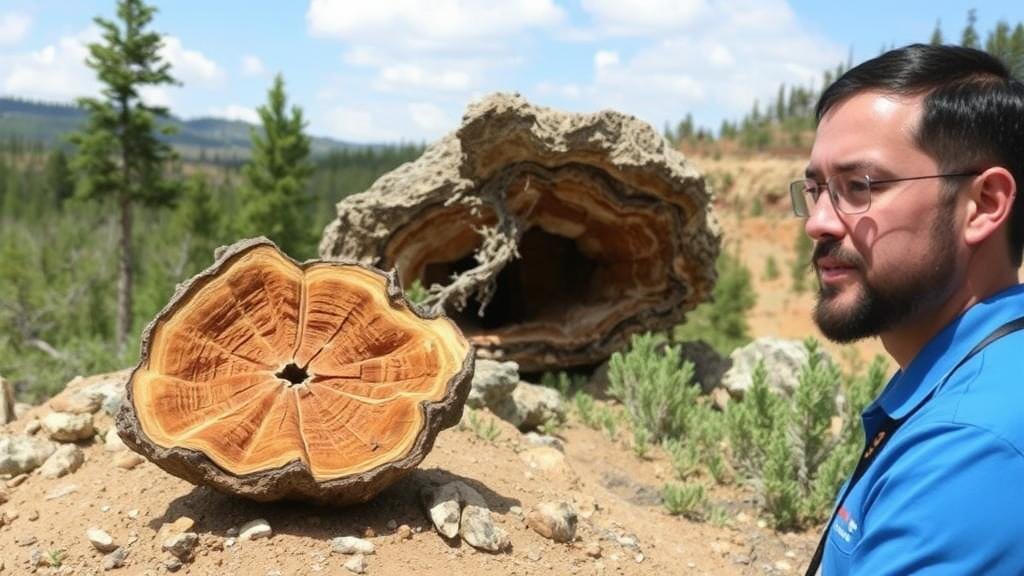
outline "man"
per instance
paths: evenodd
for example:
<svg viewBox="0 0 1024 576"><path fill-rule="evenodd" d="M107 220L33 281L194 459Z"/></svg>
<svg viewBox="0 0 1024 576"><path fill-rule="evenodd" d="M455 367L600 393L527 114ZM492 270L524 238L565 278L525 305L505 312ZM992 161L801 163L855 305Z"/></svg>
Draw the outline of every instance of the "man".
<svg viewBox="0 0 1024 576"><path fill-rule="evenodd" d="M863 421L870 448L826 530L822 574L1024 574L1024 332L1010 322L1024 316L1024 287L1017 282L1024 240L1024 201L1016 201L1019 183L1024 181L1024 86L997 60L978 50L949 46L912 45L889 52L853 68L824 91L817 107L818 127L805 178L790 186L796 214L806 216L805 230L815 242L813 261L820 287L814 317L824 335L840 343L877 335L900 368L876 401L864 411ZM972 355L972 350L995 332L994 340Z"/></svg>

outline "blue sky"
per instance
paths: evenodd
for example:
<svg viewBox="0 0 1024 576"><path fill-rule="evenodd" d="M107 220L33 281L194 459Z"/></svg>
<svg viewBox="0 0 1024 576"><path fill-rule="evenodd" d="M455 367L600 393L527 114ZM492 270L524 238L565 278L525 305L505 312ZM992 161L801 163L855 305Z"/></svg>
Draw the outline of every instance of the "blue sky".
<svg viewBox="0 0 1024 576"><path fill-rule="evenodd" d="M876 55L882 46L928 40L938 18L947 40L958 41L969 9L977 6L978 30L984 35L1000 18L1013 25L1024 20L1024 1L985 1L864 0L842 3L805 0L503 0L380 0L366 1L176 0L155 3L160 8L151 28L165 35L164 54L183 86L147 92L146 97L182 117L217 116L255 121L255 108L263 103L274 73L282 72L291 102L303 107L312 134L359 142L431 141L455 128L468 101L494 91L517 91L538 104L579 111L613 108L639 116L660 128L691 113L699 124L717 128L723 118L737 119L757 100L765 103L776 95L779 84L820 82L821 71L847 59L852 49L854 62ZM113 0L0 0L0 94L63 102L99 91L93 72L83 65L87 44L98 39L93 16L115 17Z"/></svg>

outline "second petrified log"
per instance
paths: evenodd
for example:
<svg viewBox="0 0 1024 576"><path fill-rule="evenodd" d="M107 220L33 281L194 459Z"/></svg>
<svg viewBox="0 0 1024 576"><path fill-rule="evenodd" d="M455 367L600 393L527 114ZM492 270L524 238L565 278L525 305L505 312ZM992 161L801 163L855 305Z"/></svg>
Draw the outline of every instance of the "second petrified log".
<svg viewBox="0 0 1024 576"><path fill-rule="evenodd" d="M171 473L195 483L258 500L303 499L338 504L366 501L416 466L428 453L439 430L457 424L471 383L473 351L455 324L445 317L422 317L417 308L409 308L393 277L361 265L316 261L298 264L279 252L271 242L259 238L228 247L213 266L181 287L144 333L142 358L127 384L125 400L117 417L117 430L125 444Z"/></svg>
<svg viewBox="0 0 1024 576"><path fill-rule="evenodd" d="M665 329L682 321L686 312L708 297L715 279L714 263L719 249L719 232L703 177L644 122L622 113L572 114L534 106L517 96L497 94L470 106L459 129L428 148L420 159L383 176L366 192L348 197L338 204L338 218L326 228L320 247L321 256L348 258L387 269L396 267L405 287L418 278L430 291L427 304L447 311L459 324L482 357L517 361L525 371L552 369L599 362L624 345L633 332Z"/></svg>

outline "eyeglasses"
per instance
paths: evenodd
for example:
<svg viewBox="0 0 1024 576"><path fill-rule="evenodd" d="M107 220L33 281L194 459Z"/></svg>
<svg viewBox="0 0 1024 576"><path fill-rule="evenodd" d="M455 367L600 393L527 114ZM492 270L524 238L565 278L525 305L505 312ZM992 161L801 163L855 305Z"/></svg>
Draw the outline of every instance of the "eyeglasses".
<svg viewBox="0 0 1024 576"><path fill-rule="evenodd" d="M962 172L954 173L879 180L875 180L867 176L860 177L844 175L833 175L823 184L811 179L795 180L788 186L794 214L800 217L808 217L812 209L817 203L823 188L827 189L833 205L840 213L851 215L865 212L870 208L872 187L884 184L924 179L975 176L981 172Z"/></svg>

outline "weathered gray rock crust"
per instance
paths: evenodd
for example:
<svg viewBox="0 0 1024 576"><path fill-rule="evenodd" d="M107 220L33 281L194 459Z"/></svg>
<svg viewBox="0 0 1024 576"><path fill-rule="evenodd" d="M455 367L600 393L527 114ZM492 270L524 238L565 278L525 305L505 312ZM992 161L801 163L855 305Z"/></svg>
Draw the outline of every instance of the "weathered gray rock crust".
<svg viewBox="0 0 1024 576"><path fill-rule="evenodd" d="M808 360L807 350L801 341L766 337L757 339L743 347L734 350L730 357L732 365L722 378L722 386L726 388L732 397L741 398L751 386L754 369L759 361L763 361L767 374L766 383L771 390L785 396L790 396L799 384L800 369ZM834 361L822 348L822 361L828 364L836 365Z"/></svg>
<svg viewBox="0 0 1024 576"><path fill-rule="evenodd" d="M623 346L634 332L664 329L681 322L686 312L708 297L714 281L720 234L703 177L650 126L634 117L612 111L575 115L532 105L518 95L495 94L470 105L459 128L427 149L419 159L382 176L368 191L345 198L337 207L338 217L325 229L320 248L321 257L350 259L384 268L397 268L404 286L418 279L431 291L425 305L447 310L464 330L482 358L517 361L524 370L535 371L598 363Z"/></svg>

